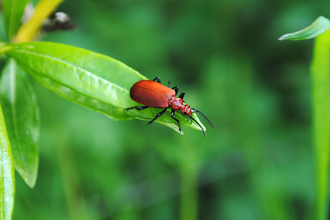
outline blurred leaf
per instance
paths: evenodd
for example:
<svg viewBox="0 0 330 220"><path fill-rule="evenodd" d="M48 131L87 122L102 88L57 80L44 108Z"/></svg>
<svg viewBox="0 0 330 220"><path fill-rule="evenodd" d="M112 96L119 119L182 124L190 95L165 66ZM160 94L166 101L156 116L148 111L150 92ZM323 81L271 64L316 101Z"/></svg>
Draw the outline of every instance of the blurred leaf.
<svg viewBox="0 0 330 220"><path fill-rule="evenodd" d="M48 17L50 16L52 12L54 12L56 8L63 0L40 0L36 6L34 12L34 13L31 18L24 23L19 30L14 40L14 42L27 42L32 40L41 26L43 21Z"/></svg>
<svg viewBox="0 0 330 220"><path fill-rule="evenodd" d="M61 96L71 101L104 114L115 120L127 120L135 118L150 121L161 109L147 109L142 111L132 110L126 111L125 108L137 105L137 103L130 99L129 92L132 85L138 81L146 78L134 70L122 63L109 57L86 50L66 45L46 42L30 42L32 43L15 44L7 46L5 53L14 58L33 76L42 84ZM170 117L170 113L158 118L157 122L164 124L178 131L177 123ZM185 117L181 114L175 114L182 125L200 130L199 126L195 124L190 124L189 118ZM198 121L198 117L193 117Z"/></svg>
<svg viewBox="0 0 330 220"><path fill-rule="evenodd" d="M7 134L4 118L2 113L1 104L0 107L0 149L1 153L0 160L0 220L10 220L12 215L14 206L15 184L14 165L9 140Z"/></svg>
<svg viewBox="0 0 330 220"><path fill-rule="evenodd" d="M286 34L280 37L279 40L304 40L313 38L323 33L329 29L330 27L330 21L326 18L322 16L321 16L315 20L311 25L299 31L292 33Z"/></svg>
<svg viewBox="0 0 330 220"><path fill-rule="evenodd" d="M312 91L313 121L314 145L316 154L317 182L317 215L316 219L320 220L327 219L328 212L329 174L329 164L330 142L330 107L329 90L330 74L329 72L330 68L329 64L330 56L330 29L326 32L318 36L315 41L314 54L311 66Z"/></svg>
<svg viewBox="0 0 330 220"><path fill-rule="evenodd" d="M26 72L21 68L19 67L14 59L9 59L3 71L0 84L0 94L1 102L8 129L8 133L11 144L16 169L27 184L32 188L35 184L37 175L39 155L37 143L39 132L39 112L35 94L27 78Z"/></svg>
<svg viewBox="0 0 330 220"><path fill-rule="evenodd" d="M2 2L4 18L5 27L6 29L7 35L10 41L13 37L14 37L22 21L22 18L26 4L27 4L28 0L3 0Z"/></svg>

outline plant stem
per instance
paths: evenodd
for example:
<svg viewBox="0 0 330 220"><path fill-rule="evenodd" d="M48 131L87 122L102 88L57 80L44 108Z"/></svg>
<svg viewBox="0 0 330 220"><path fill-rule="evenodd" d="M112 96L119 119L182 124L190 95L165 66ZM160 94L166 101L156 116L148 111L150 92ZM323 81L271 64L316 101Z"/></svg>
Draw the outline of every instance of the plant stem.
<svg viewBox="0 0 330 220"><path fill-rule="evenodd" d="M316 37L314 51L314 55L311 67L312 95L313 121L314 144L316 160L316 220L323 220L327 219L328 201L329 169L329 165L330 123L330 108L329 85L330 79L329 75L330 39L330 29L324 33Z"/></svg>
<svg viewBox="0 0 330 220"><path fill-rule="evenodd" d="M65 193L68 211L69 217L70 220L77 219L83 220L88 218L89 217L86 213L84 198L81 192L81 183L79 177L78 170L72 150L67 142L68 138L65 132L59 128L56 127L54 130L54 133L58 134L53 142L58 144L56 148L57 157L62 179L63 187ZM58 139L57 137L62 137Z"/></svg>
<svg viewBox="0 0 330 220"><path fill-rule="evenodd" d="M183 220L197 220L198 218L198 170L197 166L186 166L189 164L185 164L187 165L183 165L183 169L181 171L181 196L180 219Z"/></svg>
<svg viewBox="0 0 330 220"><path fill-rule="evenodd" d="M56 8L63 0L40 0L37 5L36 5L34 14L22 25L18 31L17 35L14 37L13 42L17 43L22 42L27 42L32 40L33 39L40 28L44 19L46 19Z"/></svg>

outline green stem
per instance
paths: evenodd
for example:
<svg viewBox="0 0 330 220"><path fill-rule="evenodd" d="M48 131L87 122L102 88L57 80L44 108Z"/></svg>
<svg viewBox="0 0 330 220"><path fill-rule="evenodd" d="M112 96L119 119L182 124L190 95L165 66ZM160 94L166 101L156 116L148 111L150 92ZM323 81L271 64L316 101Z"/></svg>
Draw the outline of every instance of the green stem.
<svg viewBox="0 0 330 220"><path fill-rule="evenodd" d="M57 134L56 140L52 141L57 145L56 149L57 157L62 179L63 186L65 193L67 205L68 209L69 219L79 219L81 220L88 219L85 208L86 207L84 203L84 198L81 192L81 184L78 173L78 170L72 150L66 140L70 140L69 139L64 131L56 127L53 132Z"/></svg>
<svg viewBox="0 0 330 220"><path fill-rule="evenodd" d="M44 19L46 19L56 8L63 0L40 0L36 6L35 9L33 16L21 26L17 33L16 37L14 37L13 42L27 42L32 40L40 28Z"/></svg>
<svg viewBox="0 0 330 220"><path fill-rule="evenodd" d="M181 207L180 219L183 220L197 220L198 218L198 170L197 166L192 166L188 167L184 165L183 164L183 168L181 171L181 205L180 203Z"/></svg>
<svg viewBox="0 0 330 220"><path fill-rule="evenodd" d="M316 220L323 220L327 219L328 209L328 196L329 174L329 165L330 123L330 108L329 85L330 79L329 75L330 39L330 30L316 37L314 51L314 55L311 67L312 93L313 122L314 142L316 161Z"/></svg>

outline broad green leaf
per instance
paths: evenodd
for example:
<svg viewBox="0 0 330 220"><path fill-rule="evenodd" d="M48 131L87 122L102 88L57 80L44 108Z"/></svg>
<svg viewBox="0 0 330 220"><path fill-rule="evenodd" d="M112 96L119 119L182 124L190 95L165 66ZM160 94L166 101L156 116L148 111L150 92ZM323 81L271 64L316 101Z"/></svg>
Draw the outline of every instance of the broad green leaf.
<svg viewBox="0 0 330 220"><path fill-rule="evenodd" d="M22 18L26 4L27 4L28 0L3 0L2 2L4 18L5 27L9 40L10 40L14 37L17 32L18 29L21 24L22 20Z"/></svg>
<svg viewBox="0 0 330 220"><path fill-rule="evenodd" d="M9 59L3 71L0 84L0 99L3 107L3 111L7 125L8 134L10 140L15 164L15 168L29 186L32 187L35 185L37 175L39 156L37 142L39 134L39 112L35 94L31 86L27 77L27 73L18 65L14 59Z"/></svg>
<svg viewBox="0 0 330 220"><path fill-rule="evenodd" d="M42 84L61 96L71 101L82 105L86 107L105 114L115 120L129 120L135 118L150 121L161 109L147 109L142 111L132 110L126 111L125 108L138 105L139 104L130 99L129 92L132 85L138 81L146 78L134 70L122 63L109 57L86 50L61 44L46 42L31 42L27 43L7 45L4 50L7 55L14 58L35 78ZM177 124L170 116L170 111L156 121L172 128L178 130ZM176 116L180 121L181 124L195 129L201 130L196 124L190 124L190 120L177 112Z"/></svg>
<svg viewBox="0 0 330 220"><path fill-rule="evenodd" d="M44 19L45 19L50 16L53 11L55 11L56 7L64 0L40 0L36 6L34 12L34 13L21 27L18 31L18 32L14 40L14 42L27 42L33 40L33 39L40 28Z"/></svg>
<svg viewBox="0 0 330 220"><path fill-rule="evenodd" d="M329 96L330 68L329 64L330 58L330 30L316 37L315 42L313 59L311 65L312 97L313 119L314 144L316 160L316 180L317 184L316 197L316 212L317 216L313 219L321 220L322 219L327 219L328 213L329 195L329 183L330 139L330 101Z"/></svg>
<svg viewBox="0 0 330 220"><path fill-rule="evenodd" d="M315 20L311 25L299 31L292 33L286 34L280 37L279 40L304 40L313 38L323 33L329 29L330 27L330 20L322 16L321 16Z"/></svg>
<svg viewBox="0 0 330 220"><path fill-rule="evenodd" d="M0 154L1 152L0 161L0 220L10 220L13 212L14 205L15 185L14 164L13 159L9 141L6 129L4 118L2 113L1 104L0 107Z"/></svg>

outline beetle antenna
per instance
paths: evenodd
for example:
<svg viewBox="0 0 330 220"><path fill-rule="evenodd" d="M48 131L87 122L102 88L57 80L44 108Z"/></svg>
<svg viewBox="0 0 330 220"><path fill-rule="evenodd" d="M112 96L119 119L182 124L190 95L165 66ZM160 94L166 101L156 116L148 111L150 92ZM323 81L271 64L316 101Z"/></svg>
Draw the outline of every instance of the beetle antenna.
<svg viewBox="0 0 330 220"><path fill-rule="evenodd" d="M213 129L214 129L214 127L212 123L210 121L202 112L194 108L190 108L193 110L195 111L193 112L197 112L202 115Z"/></svg>
<svg viewBox="0 0 330 220"><path fill-rule="evenodd" d="M198 124L202 130L204 134L205 139L206 138L206 134L203 128L192 116L188 115L190 118L191 119L195 122L197 123L195 124Z"/></svg>

